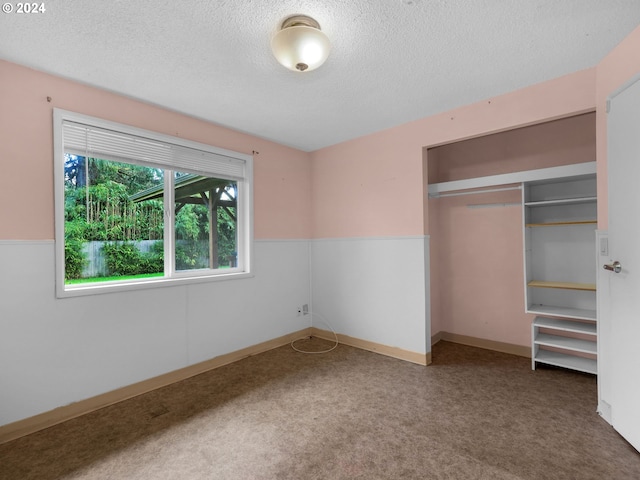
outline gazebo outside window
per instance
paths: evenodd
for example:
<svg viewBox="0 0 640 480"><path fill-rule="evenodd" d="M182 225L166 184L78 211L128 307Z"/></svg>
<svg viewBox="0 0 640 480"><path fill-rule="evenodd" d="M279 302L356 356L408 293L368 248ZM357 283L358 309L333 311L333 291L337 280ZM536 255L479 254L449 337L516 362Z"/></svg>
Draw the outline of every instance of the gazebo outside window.
<svg viewBox="0 0 640 480"><path fill-rule="evenodd" d="M207 250L200 255L200 260L191 265L182 263L176 258L176 270L184 270L202 268L216 269L222 266L235 267L237 260L236 256L237 246L237 195L238 189L237 182L231 180L215 178L194 174L176 172L174 193L175 207L175 218L186 205L193 205L203 207L206 211L206 225L200 225L200 229L208 232L207 238L186 238L177 233L177 228L175 241L177 256L180 248L191 249L197 249L199 244L205 241L208 245ZM130 200L136 203L154 199L163 199L164 190L162 186L147 189L130 196ZM221 236L227 248L224 250L229 250L229 244L233 243L233 250L221 258L220 246Z"/></svg>

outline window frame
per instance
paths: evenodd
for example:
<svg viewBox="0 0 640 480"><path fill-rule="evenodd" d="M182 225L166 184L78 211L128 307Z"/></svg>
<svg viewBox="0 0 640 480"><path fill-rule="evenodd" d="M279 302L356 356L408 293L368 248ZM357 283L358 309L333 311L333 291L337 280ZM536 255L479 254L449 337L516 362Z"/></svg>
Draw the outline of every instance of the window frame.
<svg viewBox="0 0 640 480"><path fill-rule="evenodd" d="M56 296L60 298L180 285L195 283L238 279L252 277L253 237L253 156L181 138L60 109L54 109L53 118L55 237L55 272ZM237 205L238 218L237 229L238 266L229 271L205 269L175 271L175 225L174 176L173 172L180 171L180 164L173 167L158 164L155 166L173 174L164 176L164 241L170 255L165 255L164 277L68 285L65 283L65 149L63 136L65 122L71 122L83 125L148 139L154 141L232 158L244 162L244 175L242 180L238 180Z"/></svg>

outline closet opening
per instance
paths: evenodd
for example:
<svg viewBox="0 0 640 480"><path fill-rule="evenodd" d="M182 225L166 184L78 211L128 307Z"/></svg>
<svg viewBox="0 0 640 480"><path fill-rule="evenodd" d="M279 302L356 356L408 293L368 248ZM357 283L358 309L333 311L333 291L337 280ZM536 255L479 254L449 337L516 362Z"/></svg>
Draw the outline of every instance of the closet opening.
<svg viewBox="0 0 640 480"><path fill-rule="evenodd" d="M430 240L430 280L431 334L432 344L442 339L528 357L532 351L532 323L537 315L527 312L527 299L524 239L526 234L523 194L528 181L544 179L545 175L560 172L595 172L596 146L596 126L595 111L584 114L426 148L426 182L430 194L425 198Z"/></svg>

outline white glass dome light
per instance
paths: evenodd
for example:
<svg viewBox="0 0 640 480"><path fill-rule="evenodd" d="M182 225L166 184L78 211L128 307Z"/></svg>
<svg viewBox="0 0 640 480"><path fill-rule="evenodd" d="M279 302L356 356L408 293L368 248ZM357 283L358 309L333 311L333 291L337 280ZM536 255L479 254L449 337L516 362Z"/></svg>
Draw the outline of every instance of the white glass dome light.
<svg viewBox="0 0 640 480"><path fill-rule="evenodd" d="M302 72L314 70L323 64L327 58L331 47L328 38L320 29L318 22L309 16L298 15L287 18L283 23L279 32L272 38L271 45L273 53L279 63L291 70Z"/></svg>

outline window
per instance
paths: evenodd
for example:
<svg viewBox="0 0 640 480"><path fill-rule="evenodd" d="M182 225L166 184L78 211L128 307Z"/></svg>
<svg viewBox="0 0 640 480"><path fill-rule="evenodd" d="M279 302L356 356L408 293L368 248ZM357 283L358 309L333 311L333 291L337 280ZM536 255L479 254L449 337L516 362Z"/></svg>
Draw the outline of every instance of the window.
<svg viewBox="0 0 640 480"><path fill-rule="evenodd" d="M252 156L246 155L60 110L54 110L57 290L59 297L154 286L179 282L189 282L245 276L250 272L252 210L251 206Z"/></svg>

